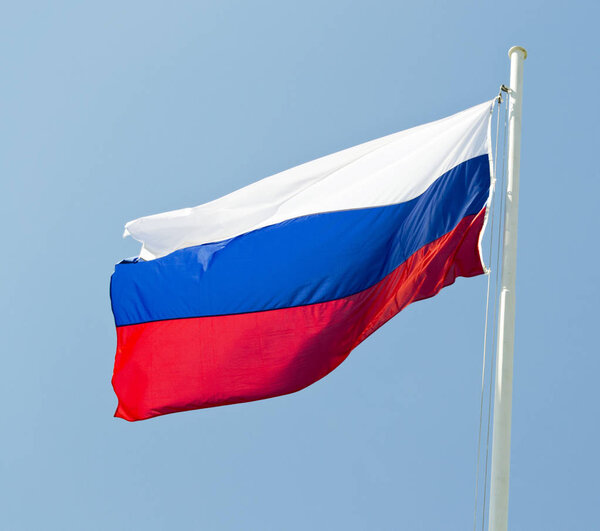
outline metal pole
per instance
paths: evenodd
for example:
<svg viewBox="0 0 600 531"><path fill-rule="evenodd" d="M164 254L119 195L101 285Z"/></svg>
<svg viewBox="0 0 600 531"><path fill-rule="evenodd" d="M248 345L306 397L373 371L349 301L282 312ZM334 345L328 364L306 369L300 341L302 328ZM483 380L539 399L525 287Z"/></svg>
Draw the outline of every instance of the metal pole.
<svg viewBox="0 0 600 531"><path fill-rule="evenodd" d="M498 318L498 338L494 411L489 526L489 531L507 531L508 520L512 394L515 314L515 287L517 244L520 152L523 78L523 65L528 52L520 46L513 46L508 52L511 64L509 93L508 152L506 204L502 267L502 279Z"/></svg>

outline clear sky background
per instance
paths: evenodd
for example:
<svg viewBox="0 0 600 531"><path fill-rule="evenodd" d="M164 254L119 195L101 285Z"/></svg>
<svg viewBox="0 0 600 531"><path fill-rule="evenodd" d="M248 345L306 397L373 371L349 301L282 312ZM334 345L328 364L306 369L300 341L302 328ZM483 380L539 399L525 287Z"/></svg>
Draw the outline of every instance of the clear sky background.
<svg viewBox="0 0 600 531"><path fill-rule="evenodd" d="M13 530L330 530L466 530L473 524L485 278L461 279L434 298L409 307L360 346L330 376L299 393L265 401L172 415L132 424L112 417L117 403L110 384L116 340L108 293L113 264L139 250L135 242L120 239L124 222L140 216L203 203L263 177L330 152L457 112L493 97L508 78L507 48L518 43L529 50L525 71L510 514L511 530L598 530L600 460L598 308L599 102L600 73L597 2L520 1L514 2L258 1L5 2L0 19L0 156L2 248L0 412L0 529Z"/></svg>

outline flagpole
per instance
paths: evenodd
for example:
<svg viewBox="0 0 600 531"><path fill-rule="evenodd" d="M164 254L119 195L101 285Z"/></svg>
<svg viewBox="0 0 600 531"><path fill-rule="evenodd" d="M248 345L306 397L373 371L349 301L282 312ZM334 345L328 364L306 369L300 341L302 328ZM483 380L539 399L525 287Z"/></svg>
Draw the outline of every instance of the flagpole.
<svg viewBox="0 0 600 531"><path fill-rule="evenodd" d="M508 109L509 113L508 130L508 149L507 180L501 287L498 320L498 342L494 407L493 437L489 521L489 531L507 531L508 515L511 425L514 340L515 316L515 280L516 272L519 178L523 79L523 65L528 52L520 46L513 46L508 53L511 65Z"/></svg>

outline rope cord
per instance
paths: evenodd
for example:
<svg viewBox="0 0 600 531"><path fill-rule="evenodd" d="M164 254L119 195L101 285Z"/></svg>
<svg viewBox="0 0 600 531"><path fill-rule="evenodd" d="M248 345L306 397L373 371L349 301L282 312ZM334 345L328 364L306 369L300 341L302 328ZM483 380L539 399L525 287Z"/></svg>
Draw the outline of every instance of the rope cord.
<svg viewBox="0 0 600 531"><path fill-rule="evenodd" d="M484 531L486 510L488 478L489 447L492 405L493 384L495 377L495 370L497 351L497 337L498 329L497 316L498 310L499 288L501 277L501 266L500 257L504 238L505 204L505 193L500 194L500 207L498 225L498 233L496 255L496 264L494 294L494 309L492 343L492 349L491 372L489 381L488 392L487 436L486 437L486 457L485 461L483 510L482 527L482 531ZM508 128L507 127L509 107L507 104L505 108L504 125L503 146L501 181L502 190L504 190L506 177L506 152Z"/></svg>
<svg viewBox="0 0 600 531"><path fill-rule="evenodd" d="M477 507L478 499L479 477L481 450L481 440L483 420L483 409L485 390L486 359L489 310L491 273L490 269L492 262L492 252L494 240L495 202L495 191L497 171L497 161L500 119L500 106L502 102L501 90L490 111L493 112L495 106L497 106L497 119L495 145L493 163L493 173L491 177L491 187L489 207L490 227L490 244L489 249L487 278L486 299L484 327L483 350L480 405L479 424L477 446L476 469L474 512L473 529L476 531L477 523Z"/></svg>

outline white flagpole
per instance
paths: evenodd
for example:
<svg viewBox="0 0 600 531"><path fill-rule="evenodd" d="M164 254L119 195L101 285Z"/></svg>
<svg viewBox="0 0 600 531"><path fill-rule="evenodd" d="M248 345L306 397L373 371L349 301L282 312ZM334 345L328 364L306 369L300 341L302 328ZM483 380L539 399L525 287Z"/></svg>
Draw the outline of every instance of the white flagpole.
<svg viewBox="0 0 600 531"><path fill-rule="evenodd" d="M513 46L508 52L511 64L509 93L508 152L506 203L502 269L502 279L498 323L498 341L494 411L489 526L489 531L507 531L508 520L512 393L515 314L515 288L517 241L519 183L523 78L523 65L528 52L520 46Z"/></svg>

